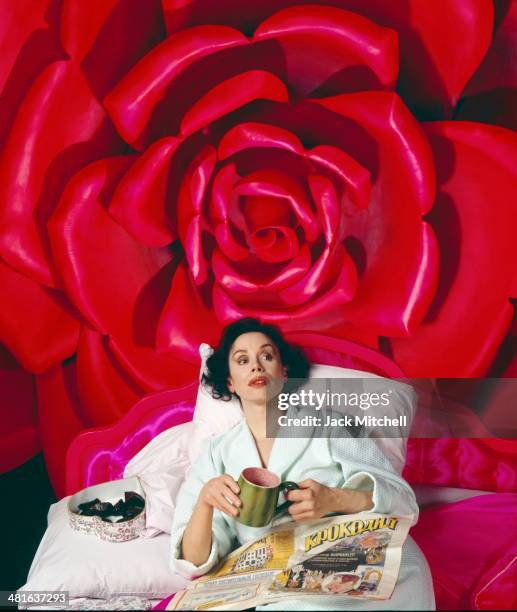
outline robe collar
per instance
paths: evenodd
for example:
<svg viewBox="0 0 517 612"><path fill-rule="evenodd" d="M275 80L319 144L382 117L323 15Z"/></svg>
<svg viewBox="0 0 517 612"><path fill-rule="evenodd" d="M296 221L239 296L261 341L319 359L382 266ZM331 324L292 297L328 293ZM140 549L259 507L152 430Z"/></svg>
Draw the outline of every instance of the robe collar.
<svg viewBox="0 0 517 612"><path fill-rule="evenodd" d="M278 475L281 480L285 480L287 474L294 464L302 459L304 452L309 445L312 439L310 434L314 432L314 428L307 430L307 437L294 437L294 435L288 435L295 430L282 430L275 439L272 448L267 469ZM245 419L241 423L243 443L242 449L238 449L242 452L241 458L247 463L242 467L263 467L257 447L251 431ZM297 413L296 408L290 408L286 413L288 417L296 417Z"/></svg>

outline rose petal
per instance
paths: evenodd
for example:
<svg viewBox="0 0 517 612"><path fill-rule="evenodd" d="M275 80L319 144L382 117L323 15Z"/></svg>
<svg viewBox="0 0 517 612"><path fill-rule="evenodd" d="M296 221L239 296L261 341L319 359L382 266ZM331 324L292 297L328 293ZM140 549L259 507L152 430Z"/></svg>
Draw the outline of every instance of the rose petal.
<svg viewBox="0 0 517 612"><path fill-rule="evenodd" d="M39 29L47 28L48 24L45 19L45 13L48 7L48 0L20 0L19 2L2 4L2 19L0 20L1 36L3 43L3 51L0 58L0 90L3 88L16 61L24 45L32 34Z"/></svg>
<svg viewBox="0 0 517 612"><path fill-rule="evenodd" d="M305 194L302 188L288 175L279 171L273 170L264 170L251 173L239 181L235 188L236 193L242 196L264 196L280 198L285 198L290 204L309 242L313 242L317 237L319 229L317 220L311 210Z"/></svg>
<svg viewBox="0 0 517 612"><path fill-rule="evenodd" d="M417 112L429 117L449 116L457 103L464 87L481 62L491 44L494 13L492 0L438 0L431 3L424 0L411 0L408 13L402 16L394 3L387 3L386 8L390 14L388 18L394 28L400 31L400 47L401 59L399 89L402 96Z"/></svg>
<svg viewBox="0 0 517 612"><path fill-rule="evenodd" d="M0 211L0 224L3 229L0 238L0 253L9 265L36 281L52 287L57 285L45 227L46 222L56 203L66 181L76 170L92 159L111 152L118 145L103 108L93 96L80 70L69 62L56 62L47 68L37 79L25 99L7 140L0 164L0 183L2 187L2 198L5 204Z"/></svg>
<svg viewBox="0 0 517 612"><path fill-rule="evenodd" d="M514 60L517 52L517 42L516 38L517 26L517 0L509 0L509 2L497 3L495 7L497 24L490 47L478 69L464 90L463 95L467 97L499 88L517 88L517 67Z"/></svg>
<svg viewBox="0 0 517 612"><path fill-rule="evenodd" d="M123 305L127 304L127 298L139 288L137 279L143 273L134 268L131 272L131 278L135 279L129 286L122 277L114 286L109 275L109 267L113 275L117 263L136 264L141 251L146 251L146 248L135 248L135 242L104 210L99 200L103 188L108 184L116 183L132 161L132 157L116 157L91 164L76 174L66 187L59 204L49 222L49 232L57 265L58 265L68 294L79 310L93 326L103 333L108 333L109 326L119 320L120 312ZM102 245L109 245L111 252L110 257L103 259L98 247ZM123 290L124 295L117 307L113 308L113 294ZM94 289L99 282L103 284L104 291L98 291L96 295ZM120 244L120 248L114 249L116 239ZM94 301L87 299L90 294L95 295ZM95 240L95 246L87 244ZM128 255L133 255L133 262ZM109 231L115 235L110 237Z"/></svg>
<svg viewBox="0 0 517 612"><path fill-rule="evenodd" d="M338 244L335 248L327 247L313 264L307 274L300 280L280 292L279 297L288 306L307 304L307 310L311 310L313 300L309 302L323 287L329 283L329 279L337 278L333 290L339 292L339 303L343 304L350 301L354 296L357 289L358 277L356 268L352 260L343 247ZM319 298L321 302L325 294Z"/></svg>
<svg viewBox="0 0 517 612"><path fill-rule="evenodd" d="M306 153L306 157L319 165L324 167L330 170L342 180L346 187L346 193L359 210L363 209L367 207L371 196L370 172L346 153L336 147L325 145L321 145L315 147Z"/></svg>
<svg viewBox="0 0 517 612"><path fill-rule="evenodd" d="M251 294L272 292L277 292L286 287L294 283L307 273L311 262L309 248L305 244L299 252L280 272L276 272L273 278L268 282L260 282L251 280L238 273L231 265L227 258L216 250L214 251L212 259L212 265L215 278L228 292L233 293Z"/></svg>
<svg viewBox="0 0 517 612"><path fill-rule="evenodd" d="M174 272L174 266L167 266L164 271L158 278L161 286L157 296L160 302L159 307L152 303L158 301L154 294L154 287L150 286L145 298L150 304L152 308L152 326L144 327L146 320L145 316L141 316L135 325L144 331L139 334L149 336L146 340L146 346L141 346L131 338L124 338L120 335L110 337L109 344L110 351L137 384L148 392L172 388L178 388L194 382L198 378L199 368L197 363L188 363L172 351L168 353L163 352L158 345L154 346L160 313L163 308L165 289L169 287L169 281ZM151 335L153 335L153 345L151 349ZM152 284L156 284L155 279Z"/></svg>
<svg viewBox="0 0 517 612"><path fill-rule="evenodd" d="M259 283L249 279L242 275L232 268L226 257L215 249L211 261L215 279L228 291L244 294L255 294L259 289Z"/></svg>
<svg viewBox="0 0 517 612"><path fill-rule="evenodd" d="M235 164L231 163L223 167L219 170L214 178L209 206L209 215L213 223L224 223L233 222L239 229L244 230L246 225L243 215L238 202L238 196L234 193L233 188L236 183L240 178L236 171Z"/></svg>
<svg viewBox="0 0 517 612"><path fill-rule="evenodd" d="M347 187L353 203L359 208L366 208L370 197L370 173L342 150L328 145L319 145L305 153L300 139L290 131L276 126L258 123L249 122L240 124L230 129L220 141L218 149L218 159L225 159L244 150L256 148L279 148L299 155L303 155L312 161L336 174Z"/></svg>
<svg viewBox="0 0 517 612"><path fill-rule="evenodd" d="M212 308L208 306L199 291L193 284L186 266L182 263L178 267L174 275L168 297L159 321L156 340L158 349L162 351L169 351L180 358L197 364L199 360L199 344L205 342L215 346L219 341L220 333L222 329L214 315Z"/></svg>
<svg viewBox="0 0 517 612"><path fill-rule="evenodd" d="M278 77L268 72L260 70L251 70L237 75L222 82L214 87L193 105L183 118L180 125L180 130L183 138L206 126L217 119L232 112L253 101L262 99L278 102L286 102L288 98L287 88Z"/></svg>
<svg viewBox="0 0 517 612"><path fill-rule="evenodd" d="M274 278L269 282L261 285L260 289L264 291L277 292L281 291L284 288L297 282L309 270L311 262L310 251L306 244L301 247L301 248L296 256L280 271L276 272Z"/></svg>
<svg viewBox="0 0 517 612"><path fill-rule="evenodd" d="M207 193L208 185L214 170L217 159L215 148L210 145L206 145L189 165L185 171L181 184L178 199L177 211L178 223L178 232L183 245L188 247L187 234L188 228L193 218L203 212L203 203Z"/></svg>
<svg viewBox="0 0 517 612"><path fill-rule="evenodd" d="M186 233L185 243L185 253L189 267L190 272L196 285L201 285L206 282L208 275L207 258L205 252L205 240L203 234L210 233L208 225L201 215L196 215L191 221Z"/></svg>
<svg viewBox="0 0 517 612"><path fill-rule="evenodd" d="M197 60L220 50L247 44L247 39L239 31L225 27L202 26L170 37L156 47L134 66L119 84L107 95L104 102L119 132L128 143L137 145L150 119L155 107L165 94L167 88L183 70Z"/></svg>
<svg viewBox="0 0 517 612"><path fill-rule="evenodd" d="M340 230L341 226L343 225L336 193L331 182L323 176L311 175L308 180L313 199L316 204L326 244L330 246L339 242L343 239Z"/></svg>
<svg viewBox="0 0 517 612"><path fill-rule="evenodd" d="M297 236L293 230L289 227L281 226L270 226L259 229L250 234L248 240L252 252L260 259L265 262L272 263L277 263L291 260L299 253L299 244Z"/></svg>
<svg viewBox="0 0 517 612"><path fill-rule="evenodd" d="M209 182L216 164L216 152L214 147L206 146L191 163L187 169L180 187L178 203L178 229L180 238L183 245L190 269L196 284L203 284L207 277L207 268L202 235L202 230L207 229L207 225L202 215L204 202Z"/></svg>
<svg viewBox="0 0 517 612"><path fill-rule="evenodd" d="M299 329L305 329L306 321L322 313L331 312L336 308L349 300L350 282L350 274L353 268L345 265L335 278L335 283L322 296L296 308L283 309L278 311L268 310L261 307L257 309L249 308L241 308L223 289L220 285L214 284L212 295L214 310L219 321L225 325L239 318L248 316L257 317L264 321L282 325L284 329L294 330Z"/></svg>
<svg viewBox="0 0 517 612"><path fill-rule="evenodd" d="M71 356L75 351L79 334L79 323L66 299L59 292L47 289L15 271L0 261L0 298L2 305L0 312L0 338L26 370L35 373L43 372L53 365Z"/></svg>
<svg viewBox="0 0 517 612"><path fill-rule="evenodd" d="M134 237L143 245L160 247L172 243L176 238L175 228L168 219L167 202L167 181L171 157L178 147L181 141L175 138L168 137L159 140L154 143L140 156L119 183L110 203L109 211L113 218L117 221Z"/></svg>
<svg viewBox="0 0 517 612"><path fill-rule="evenodd" d="M370 274L366 271L360 282L354 301L343 308L342 317L358 327L370 327L369 333L374 330L380 335L387 335L395 337L410 335L415 331L427 312L436 290L438 275L439 252L435 234L432 228L425 222L419 224L408 219L408 223L399 227L400 238L393 241L397 243L384 251L385 256L378 254L382 261L373 263L371 267L376 270ZM387 233L396 234L395 228L390 225L387 229Z"/></svg>
<svg viewBox="0 0 517 612"><path fill-rule="evenodd" d="M19 367L14 358L0 345L0 392L2 399L0 403L0 475L16 468L32 458L41 448L38 431L34 382L33 376Z"/></svg>
<svg viewBox="0 0 517 612"><path fill-rule="evenodd" d="M288 82L301 94L306 96L332 79L334 92L327 91L326 95L345 91L346 83L352 81L355 90L394 88L398 74L398 42L396 33L352 12L327 6L303 5L280 10L260 24L252 40L262 40L272 38L281 45L286 61Z"/></svg>
<svg viewBox="0 0 517 612"><path fill-rule="evenodd" d="M381 344L384 349L384 338L381 343L379 342L379 337L368 328L359 328L344 319L339 309L336 310L327 312L313 318L307 318L304 322L304 329L311 330L315 330L319 333L323 333L329 337L336 338L340 340L344 339L352 341L364 346L368 346L377 351L381 351Z"/></svg>
<svg viewBox="0 0 517 612"><path fill-rule="evenodd" d="M219 144L218 151L218 155L219 159L223 160L243 150L251 148L279 148L299 154L303 154L303 146L297 136L286 130L279 127L253 122L245 122L237 125L232 128L224 135Z"/></svg>
<svg viewBox="0 0 517 612"><path fill-rule="evenodd" d="M1 144L12 125L16 113L29 87L36 77L50 63L63 58L63 53L60 47L56 24L59 16L57 10L49 10L49 0L21 0L17 2L3 2L0 7L0 40L2 40L2 51L0 58L0 113L2 119L0 126L0 142Z"/></svg>
<svg viewBox="0 0 517 612"><path fill-rule="evenodd" d="M233 187L239 178L240 178L235 168L235 164L228 164L220 169L214 178L209 207L209 216L214 223L226 223L231 219L230 209L233 214L232 206L236 198L233 192ZM243 218L241 226L244 227L245 223Z"/></svg>
<svg viewBox="0 0 517 612"><path fill-rule="evenodd" d="M418 326L427 311L435 292L438 272L438 251L432 229L422 221L421 215L429 210L434 200L435 188L434 167L430 147L421 128L395 94L380 92L366 92L359 94L344 95L317 101L321 105L354 121L371 135L378 144L377 152L379 173L374 180L370 205L367 210L359 212L348 221L349 237L363 250L364 269L355 299L343 309L343 317L359 327L369 327L381 335L393 336L408 335ZM351 150L361 144L350 142Z"/></svg>
<svg viewBox="0 0 517 612"><path fill-rule="evenodd" d="M440 189L438 200L430 220L438 236L444 272L441 276L436 297L426 320L407 340L393 341L394 357L410 376L457 377L475 377L485 375L511 323L513 309L508 300L515 288L516 243L515 239L516 209L509 195L517 191L517 136L512 132L496 127L464 122L425 123L437 166Z"/></svg>
<svg viewBox="0 0 517 612"><path fill-rule="evenodd" d="M234 26L245 31L252 31L263 17L265 11L269 14L274 13L280 3L279 0L263 0L259 3L246 3L246 10L242 10L243 6L241 0L195 0L161 0L168 33L172 33L198 23L230 23Z"/></svg>
<svg viewBox="0 0 517 612"><path fill-rule="evenodd" d="M243 214L245 221L245 229L251 232L255 232L261 229L267 229L274 226L283 226L290 227L295 219L293 212L288 202L284 199L259 196L243 197L241 207L243 210Z"/></svg>
<svg viewBox="0 0 517 612"><path fill-rule="evenodd" d="M77 385L81 407L80 412L81 420L91 427L96 427L110 424L115 422L127 412L145 392L124 372L110 351L108 345L108 338L84 326L82 330L77 353Z"/></svg>
<svg viewBox="0 0 517 612"><path fill-rule="evenodd" d="M81 65L86 77L97 97L102 98L113 85L145 54L164 38L164 31L160 4L159 0L146 0L146 2L121 2L117 0L90 0L86 2L78 2L74 0L64 0L61 12L61 39L63 47L69 56Z"/></svg>
<svg viewBox="0 0 517 612"><path fill-rule="evenodd" d="M245 260L249 255L249 249L243 243L239 241L233 232L239 231L244 232L246 228L246 222L239 205L239 197L234 191L234 185L240 179L234 163L222 167L216 175L213 181L209 206L209 218L215 224L214 233L217 244L224 254L233 261Z"/></svg>
<svg viewBox="0 0 517 612"><path fill-rule="evenodd" d="M517 353L513 358L510 363L505 370L503 374L503 377L508 378L517 378Z"/></svg>
<svg viewBox="0 0 517 612"><path fill-rule="evenodd" d="M381 170L394 176L403 175L408 182L404 185L409 192L409 198L417 204L423 213L428 212L433 205L435 193L435 172L429 145L419 125L396 94L380 92L365 92L358 94L342 95L315 101L324 107L355 121L373 135L383 150L397 151L396 155L390 155L394 158L387 169L381 162Z"/></svg>
<svg viewBox="0 0 517 612"><path fill-rule="evenodd" d="M64 365L55 367L37 377L38 416L40 435L48 474L57 498L65 496L66 462L66 452L73 438L81 432L86 426L79 417L80 407L76 384L76 361L70 361Z"/></svg>
<svg viewBox="0 0 517 612"><path fill-rule="evenodd" d="M238 261L246 259L249 255L249 249L240 245L232 235L229 225L225 223L221 223L216 226L215 231L215 236L217 244L226 257L233 261Z"/></svg>
<svg viewBox="0 0 517 612"><path fill-rule="evenodd" d="M517 64L515 60L517 52L517 0L510 0L510 2L495 4L496 16L496 28L492 42L482 63L464 90L462 99L456 110L455 118L460 119L478 121L501 125L512 129L517 130Z"/></svg>
<svg viewBox="0 0 517 612"><path fill-rule="evenodd" d="M113 219L101 204L127 168L131 158L119 157L99 161L84 168L68 185L49 225L53 251L69 295L83 315L97 331L110 336L109 343L110 349L137 384L148 391L180 385L196 372L186 364L180 364L172 357L157 354L155 350L155 328L169 288L170 277L181 256L168 249L149 249L139 244Z"/></svg>
<svg viewBox="0 0 517 612"><path fill-rule="evenodd" d="M378 25L395 30L398 34L400 49L400 60L399 91L417 112L427 117L439 117L443 114L449 114L456 104L464 87L481 62L489 47L492 33L494 8L492 0L409 0L402 2L393 2L374 0L263 0L245 5L239 0L162 0L168 29L175 32L189 26L206 23L230 25L247 33L252 33L259 23L284 8L299 5L298 10L313 10L314 5L334 6L366 17ZM348 89L339 91L350 91L348 81L341 84ZM301 72L306 68L303 64L296 72Z"/></svg>

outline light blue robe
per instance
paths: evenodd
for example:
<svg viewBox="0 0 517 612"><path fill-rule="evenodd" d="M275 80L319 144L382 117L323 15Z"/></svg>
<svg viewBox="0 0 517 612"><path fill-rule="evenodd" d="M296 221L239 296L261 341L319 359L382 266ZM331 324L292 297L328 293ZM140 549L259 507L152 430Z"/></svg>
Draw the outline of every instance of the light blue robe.
<svg viewBox="0 0 517 612"><path fill-rule="evenodd" d="M360 490L373 490L373 512L401 514L418 516L418 506L412 489L400 476L373 440L366 438L276 438L272 448L268 468L282 479L298 482L310 478L329 487L345 487ZM247 467L262 467L256 444L244 420L228 432L211 439L208 448L193 466L179 493L171 531L171 566L174 571L188 578L204 575L232 550L266 532L269 528L254 528L245 526L215 509L213 517L212 547L208 560L199 567L180 558L182 538L202 487L208 480L227 473L237 480L242 470ZM431 575L425 558L415 542L409 537L403 547L399 579L391 599L383 601L360 601L332 595L289 600L257 608L268 610L434 610L435 606ZM289 516L278 519L277 523L289 520Z"/></svg>

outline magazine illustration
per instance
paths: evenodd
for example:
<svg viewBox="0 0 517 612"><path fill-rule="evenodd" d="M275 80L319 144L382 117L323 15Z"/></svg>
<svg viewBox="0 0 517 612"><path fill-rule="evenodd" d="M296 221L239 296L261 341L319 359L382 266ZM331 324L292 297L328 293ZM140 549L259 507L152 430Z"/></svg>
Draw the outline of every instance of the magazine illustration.
<svg viewBox="0 0 517 612"><path fill-rule="evenodd" d="M279 525L263 536L245 544L225 557L212 572L193 581L186 590L179 592L169 603L167 610L240 610L292 597L340 596L358 599L389 599L395 587L400 568L401 548L407 536L412 520L412 516L398 516L373 513L361 513L354 515L340 515L302 524L291 522Z"/></svg>

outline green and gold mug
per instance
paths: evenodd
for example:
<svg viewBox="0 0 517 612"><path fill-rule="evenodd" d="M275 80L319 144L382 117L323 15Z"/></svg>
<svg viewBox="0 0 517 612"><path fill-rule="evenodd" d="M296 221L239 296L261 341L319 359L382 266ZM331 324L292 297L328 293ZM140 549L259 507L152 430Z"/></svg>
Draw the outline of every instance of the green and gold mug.
<svg viewBox="0 0 517 612"><path fill-rule="evenodd" d="M268 525L274 517L286 511L292 502L286 501L277 508L279 493L300 488L297 484L289 481L281 482L279 476L264 468L249 467L243 470L238 480L240 491L239 496L242 505L239 509L239 515L234 518L242 524L252 527L263 527Z"/></svg>

